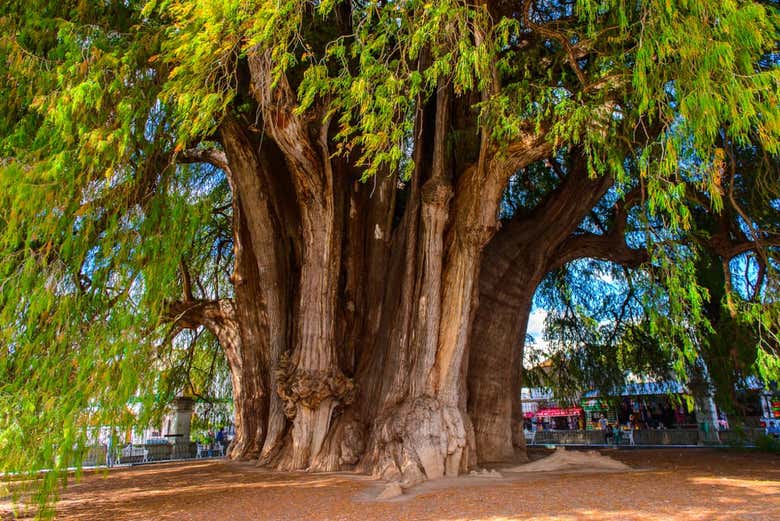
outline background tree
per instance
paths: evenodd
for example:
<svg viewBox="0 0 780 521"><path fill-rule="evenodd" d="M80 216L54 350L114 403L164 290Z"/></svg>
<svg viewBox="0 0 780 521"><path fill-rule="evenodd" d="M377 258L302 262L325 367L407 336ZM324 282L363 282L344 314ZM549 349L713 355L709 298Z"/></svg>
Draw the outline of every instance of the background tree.
<svg viewBox="0 0 780 521"><path fill-rule="evenodd" d="M707 195L690 189L686 197L694 223L685 240L679 242L680 254L688 256L697 251L692 266L695 282L702 290L703 322L687 321L682 329L675 325L670 305L674 300L656 272L660 266L649 262L638 268L632 267L614 250L604 250L602 257L613 262L582 259L547 274L536 295L537 304L548 310L545 350L532 349L532 359L549 358L552 366L546 375L534 370L528 377L532 383L550 386L561 396L571 396L581 389L595 387L607 392L624 383L626 371L662 379L675 378L705 389L711 385L719 406L731 411L735 394L747 377L758 377L766 382L778 378L773 361L777 356L777 270L779 213L774 209L780 189L780 171L775 160L758 146L752 145L733 148L734 163L723 164L723 193L730 194L723 210L714 215ZM638 245L635 255L645 254L640 237L645 228L634 223L626 238ZM652 233L667 233L667 229L656 222ZM594 212L588 219L603 219L601 212ZM688 176L696 176L687 162ZM754 184L758 181L764 186L760 191ZM723 148L715 153L726 155ZM689 351L678 348L687 344Z"/></svg>
<svg viewBox="0 0 780 521"><path fill-rule="evenodd" d="M723 137L743 145L754 135L769 155L778 150L777 69L757 65L777 40L777 13L758 2L519 2L285 2L224 0L211 2L50 2L2 4L0 149L2 332L0 410L6 419L0 449L4 471L62 468L94 424L116 424L128 400L142 394L151 412L162 394L158 368L175 332L206 329L218 340L230 368L237 433L229 454L288 469L330 470L353 467L407 484L461 472L478 461L505 457L511 445L511 381L519 377L517 352L535 287L548 270L591 251L588 241L612 246L636 263L646 258L624 244L624 217L635 200L671 230L662 240L646 235L676 316L702 317L702 300L689 270L695 256L674 264L667 242L677 240L693 225L684 197L690 186L708 195L716 212L722 205L720 162L710 161ZM614 185L611 232L592 237L577 228ZM512 179L526 187L511 221L498 229L503 195ZM680 161L693 149L700 165L693 179L679 174ZM550 167L536 176L540 160Z"/></svg>

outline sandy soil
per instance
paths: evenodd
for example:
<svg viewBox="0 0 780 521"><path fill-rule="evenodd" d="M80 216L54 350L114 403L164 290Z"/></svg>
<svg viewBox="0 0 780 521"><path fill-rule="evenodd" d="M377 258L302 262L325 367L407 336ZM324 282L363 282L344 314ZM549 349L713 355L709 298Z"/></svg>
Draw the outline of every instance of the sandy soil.
<svg viewBox="0 0 780 521"><path fill-rule="evenodd" d="M387 501L374 500L385 484L354 474L317 474L269 472L245 463L214 460L142 466L86 476L63 492L56 519L69 520L386 520L498 521L509 520L688 520L780 520L780 456L704 449L666 450L606 450L601 452L629 465L631 470L608 470L537 472L518 472L502 469L503 478L464 477L428 483L407 491L402 497ZM0 520L13 519L8 500L0 498ZM546 455L543 451L533 451L533 460Z"/></svg>

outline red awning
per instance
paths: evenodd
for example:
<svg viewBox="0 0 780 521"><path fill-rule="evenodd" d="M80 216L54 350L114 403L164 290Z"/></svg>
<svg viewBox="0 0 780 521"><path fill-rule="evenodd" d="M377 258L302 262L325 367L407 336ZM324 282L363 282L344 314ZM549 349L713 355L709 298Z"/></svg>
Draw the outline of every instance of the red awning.
<svg viewBox="0 0 780 521"><path fill-rule="evenodd" d="M583 409L580 407L572 407L568 408L550 408L540 409L536 411L536 417L552 417L573 416L577 416L583 414Z"/></svg>

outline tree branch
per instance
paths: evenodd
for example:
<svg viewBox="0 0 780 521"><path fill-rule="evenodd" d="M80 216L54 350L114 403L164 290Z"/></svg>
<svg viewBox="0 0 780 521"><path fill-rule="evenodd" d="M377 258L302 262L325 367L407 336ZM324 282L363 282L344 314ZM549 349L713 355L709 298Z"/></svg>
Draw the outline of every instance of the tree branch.
<svg viewBox="0 0 780 521"><path fill-rule="evenodd" d="M196 329L200 327L206 327L219 338L218 331L226 327L237 327L237 322L234 305L232 299L224 299L209 301L195 299L188 301L177 301L169 303L167 307L166 319L177 329Z"/></svg>
<svg viewBox="0 0 780 521"><path fill-rule="evenodd" d="M557 254L553 256L550 269L555 269L573 260L581 258L593 258L610 261L626 267L636 267L648 261L650 256L645 248L634 249L629 247L625 240L625 231L627 223L629 209L641 200L641 191L638 187L625 194L625 198L616 205L615 210L614 223L609 233L602 235L588 233L580 235L575 235L562 242L557 250Z"/></svg>
<svg viewBox="0 0 780 521"><path fill-rule="evenodd" d="M749 240L735 240L720 233L713 235L706 243L706 244L720 256L725 259L730 260L737 256L751 251L758 252L760 248L775 247L780 247L780 237L763 239L760 244L758 242Z"/></svg>
<svg viewBox="0 0 780 521"><path fill-rule="evenodd" d="M195 330L201 327L208 329L217 339L230 363L237 366L242 365L241 352L241 336L234 303L230 298L210 301L198 300L188 302L178 301L172 302L167 305L166 319L171 323L171 330L167 338L171 338L184 329L191 329Z"/></svg>
<svg viewBox="0 0 780 521"><path fill-rule="evenodd" d="M501 176L507 178L517 171L535 162L550 156L553 150L553 144L547 140L547 127L543 128L539 131L529 123L527 130L519 135L515 140L504 147L494 147L490 156L491 170L499 172Z"/></svg>
<svg viewBox="0 0 780 521"><path fill-rule="evenodd" d="M545 37L551 38L557 41L562 47L565 52L570 66L580 82L584 87L587 83L586 78L577 61L577 56L570 40L567 36L554 28L553 24L537 24L532 21L531 10L533 4L530 0L526 0L523 10L523 20L525 25Z"/></svg>
<svg viewBox="0 0 780 521"><path fill-rule="evenodd" d="M206 163L227 172L229 169L229 165L227 157L224 151L213 148L194 148L181 151L176 157L176 162L185 164L194 163Z"/></svg>
<svg viewBox="0 0 780 521"><path fill-rule="evenodd" d="M185 302L193 302L194 298L192 290L192 283L190 274L186 264L182 258L180 261L180 267L182 274L182 281L183 297Z"/></svg>
<svg viewBox="0 0 780 521"><path fill-rule="evenodd" d="M296 95L284 73L275 79L269 51L255 50L248 55L248 63L252 82L251 91L261 110L263 119L263 128L267 130L282 153L295 179L303 179L309 184L324 185L323 176L324 165L320 164L320 155L316 150L316 143L309 133L308 124L312 114L302 115L296 113Z"/></svg>
<svg viewBox="0 0 780 521"><path fill-rule="evenodd" d="M643 248L635 249L628 247L623 236L612 231L609 235L586 234L572 237L564 242L558 249L558 253L552 260L550 270L555 269L571 261L582 258L593 258L612 262L628 267L637 267L650 259L647 250Z"/></svg>

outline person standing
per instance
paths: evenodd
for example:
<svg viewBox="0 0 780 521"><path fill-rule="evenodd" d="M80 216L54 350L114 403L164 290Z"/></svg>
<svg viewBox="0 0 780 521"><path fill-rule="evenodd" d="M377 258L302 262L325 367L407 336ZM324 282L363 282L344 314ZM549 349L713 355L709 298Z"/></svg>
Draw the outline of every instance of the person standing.
<svg viewBox="0 0 780 521"><path fill-rule="evenodd" d="M220 427L219 431L217 432L215 441L220 445L222 449L221 453L224 455L226 448L226 435L224 429L224 427Z"/></svg>
<svg viewBox="0 0 780 521"><path fill-rule="evenodd" d="M611 424L607 424L606 426L605 433L605 444L609 444L611 442L616 443L615 434L615 433Z"/></svg>
<svg viewBox="0 0 780 521"><path fill-rule="evenodd" d="M599 420L599 425L604 434L604 444L608 444L613 437L612 429L607 420L606 415L602 414Z"/></svg>
<svg viewBox="0 0 780 521"><path fill-rule="evenodd" d="M728 430L729 430L729 424L726 415L721 411L719 412L718 413L718 420L719 430L723 431Z"/></svg>

